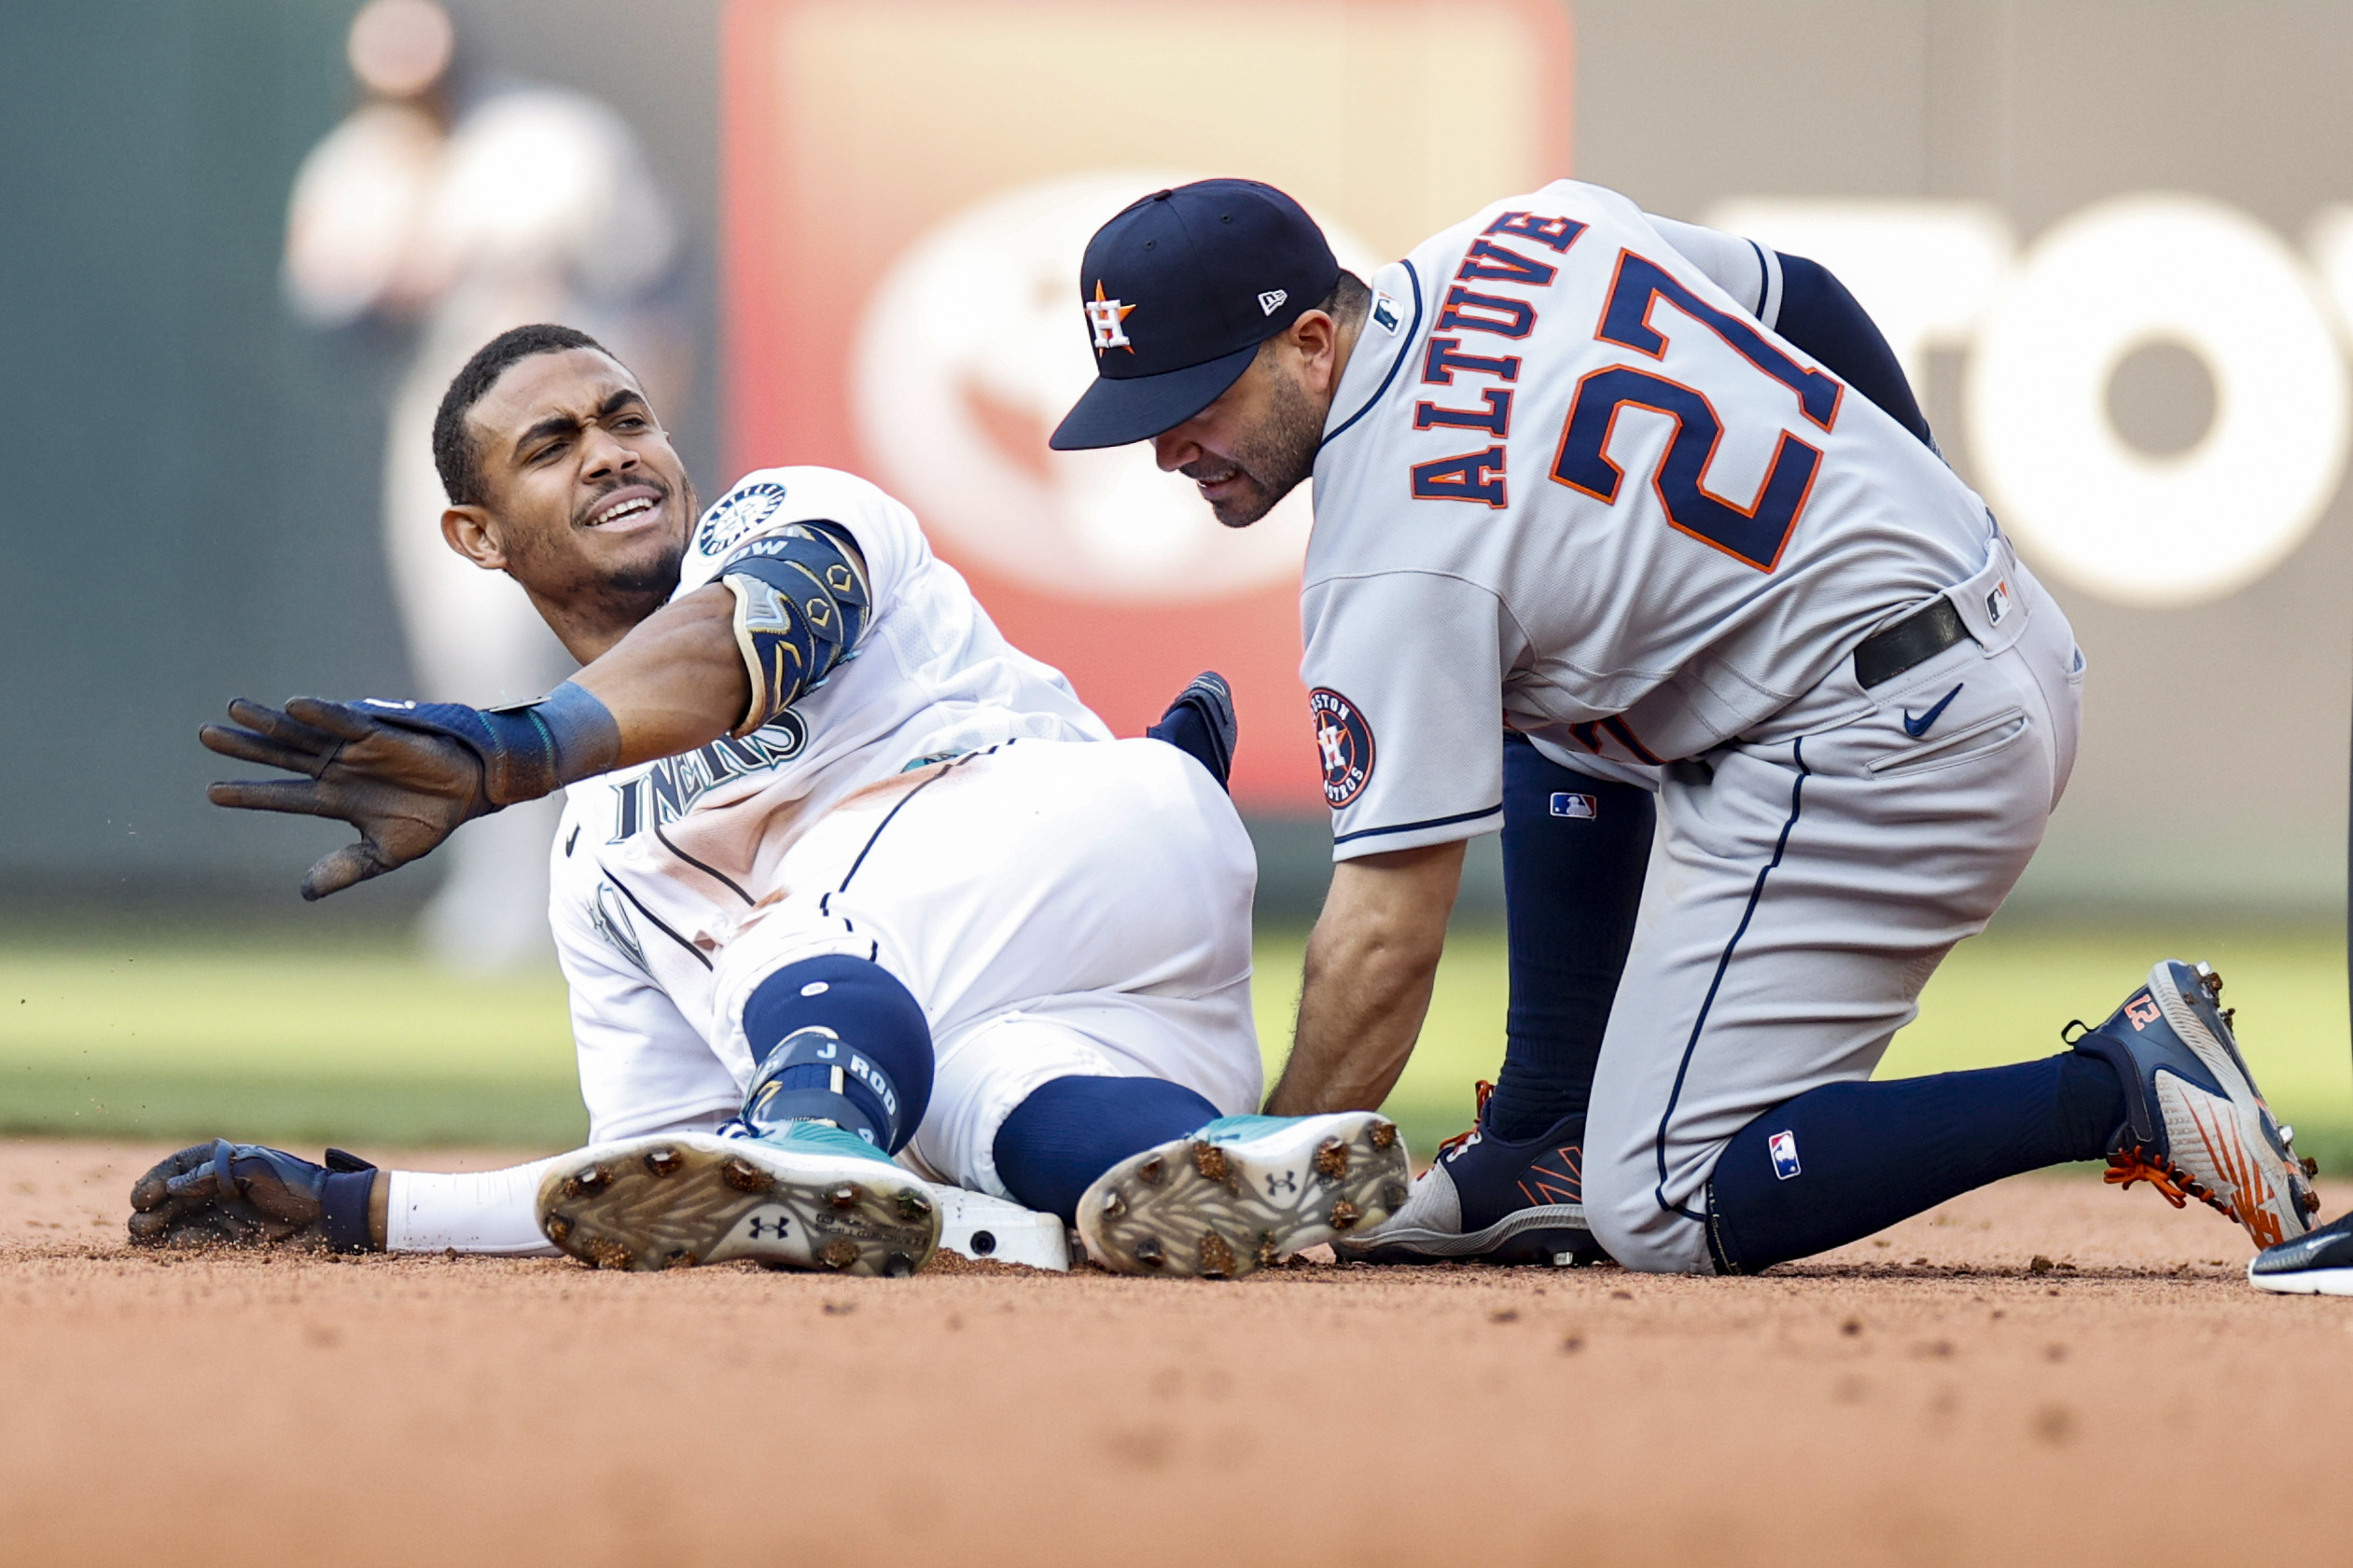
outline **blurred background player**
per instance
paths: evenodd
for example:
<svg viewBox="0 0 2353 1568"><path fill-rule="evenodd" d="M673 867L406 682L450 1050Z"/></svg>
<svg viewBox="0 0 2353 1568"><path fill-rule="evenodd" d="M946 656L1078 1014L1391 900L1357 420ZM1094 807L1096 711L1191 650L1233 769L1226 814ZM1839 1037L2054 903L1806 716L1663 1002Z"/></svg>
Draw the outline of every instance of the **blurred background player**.
<svg viewBox="0 0 2353 1568"><path fill-rule="evenodd" d="M387 558L416 687L426 699L480 705L525 701L555 686L573 664L527 601L445 548L438 526L445 502L431 457L430 429L442 391L467 356L496 333L534 320L573 321L638 366L660 407L681 409L690 379L691 340L675 303L681 243L671 202L631 128L606 105L583 93L503 77L468 76L452 17L433 0L371 0L352 21L346 58L366 100L301 162L289 201L283 280L288 304L300 318L327 329L364 323L415 327L412 357L395 395L383 445L382 515ZM456 844L421 925L428 949L446 963L475 970L503 969L546 951L547 848L558 814L554 803L531 802L502 814Z"/></svg>

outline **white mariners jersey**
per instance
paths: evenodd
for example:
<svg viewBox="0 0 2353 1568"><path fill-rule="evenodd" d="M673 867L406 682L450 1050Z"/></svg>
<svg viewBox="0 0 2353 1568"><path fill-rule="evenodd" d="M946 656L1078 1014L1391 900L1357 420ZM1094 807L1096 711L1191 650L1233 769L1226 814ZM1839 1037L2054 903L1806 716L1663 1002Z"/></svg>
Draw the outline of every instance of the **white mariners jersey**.
<svg viewBox="0 0 2353 1568"><path fill-rule="evenodd" d="M1019 738L1108 742L1111 733L1056 671L1010 646L955 571L933 556L912 512L870 483L839 470L786 466L749 473L703 514L692 535L676 593L683 596L712 581L724 560L743 544L801 520L830 520L852 534L865 561L872 605L861 642L817 688L753 734L571 785L552 854L551 919L574 999L576 1031L586 1052L615 1032L676 1029L681 1013L705 1039L711 952L770 884L784 853L839 799L926 759L961 755Z"/></svg>
<svg viewBox="0 0 2353 1568"><path fill-rule="evenodd" d="M1982 567L1995 528L1983 504L1922 441L1764 326L1778 305L1778 263L1747 241L1651 218L1614 191L1564 180L1489 207L1375 274L1373 303L1337 391L1314 473L1315 515L1302 596L1304 661L1338 858L1449 841L1501 826L1501 731L1518 728L1555 757L1643 766L1692 756L1740 735L1812 688L1870 631Z"/></svg>

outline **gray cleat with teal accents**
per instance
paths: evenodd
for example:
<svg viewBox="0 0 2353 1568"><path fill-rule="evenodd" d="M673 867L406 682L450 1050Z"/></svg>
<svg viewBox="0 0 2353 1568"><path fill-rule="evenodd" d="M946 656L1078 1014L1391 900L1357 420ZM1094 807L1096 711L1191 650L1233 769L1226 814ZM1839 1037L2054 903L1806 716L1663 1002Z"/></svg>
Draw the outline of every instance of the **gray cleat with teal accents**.
<svg viewBox="0 0 2353 1568"><path fill-rule="evenodd" d="M648 1135L592 1146L555 1167L542 1183L536 1211L542 1229L557 1247L592 1267L652 1270L747 1258L773 1268L860 1275L907 1275L924 1267L939 1244L941 1222L938 1205L925 1183L871 1145L828 1123L795 1120L756 1139L693 1133Z"/></svg>
<svg viewBox="0 0 2353 1568"><path fill-rule="evenodd" d="M1088 1188L1078 1202L1078 1228L1092 1258L1116 1272L1232 1279L1385 1217L1406 1199L1411 1173L1406 1146L1394 1123L1374 1112L1348 1112L1304 1117L1228 1117L1213 1121L1191 1135L1142 1151L1116 1164Z"/></svg>

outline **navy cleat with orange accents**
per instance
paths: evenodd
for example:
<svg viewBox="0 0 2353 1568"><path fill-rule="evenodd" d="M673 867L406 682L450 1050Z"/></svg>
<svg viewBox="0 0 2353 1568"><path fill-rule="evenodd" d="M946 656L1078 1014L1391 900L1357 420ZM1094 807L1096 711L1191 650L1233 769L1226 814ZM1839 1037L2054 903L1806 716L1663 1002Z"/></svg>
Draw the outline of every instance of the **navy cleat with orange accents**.
<svg viewBox="0 0 2353 1568"><path fill-rule="evenodd" d="M2309 1181L2315 1167L2293 1154L2290 1129L2279 1125L2262 1098L2237 1048L2230 1011L2219 1007L2221 979L2207 964L2168 960L2154 965L2148 979L2106 1022L2074 1039L2073 1048L2109 1062L2123 1080L2128 1115L2109 1155L2107 1181L2127 1186L2145 1180L2178 1209L2195 1198L2241 1225L2260 1247L2269 1248L2304 1236L2320 1203Z"/></svg>
<svg viewBox="0 0 2353 1568"><path fill-rule="evenodd" d="M1487 1131L1486 1112L1494 1086L1483 1081L1477 1085L1478 1114L1474 1128L1447 1141L1429 1168L1415 1179L1406 1203L1384 1225L1332 1243L1342 1260L1390 1264L1414 1264L1459 1261L1568 1266L1595 1262L1605 1256L1587 1227L1581 1191L1582 1112L1564 1118L1537 1138L1509 1143Z"/></svg>

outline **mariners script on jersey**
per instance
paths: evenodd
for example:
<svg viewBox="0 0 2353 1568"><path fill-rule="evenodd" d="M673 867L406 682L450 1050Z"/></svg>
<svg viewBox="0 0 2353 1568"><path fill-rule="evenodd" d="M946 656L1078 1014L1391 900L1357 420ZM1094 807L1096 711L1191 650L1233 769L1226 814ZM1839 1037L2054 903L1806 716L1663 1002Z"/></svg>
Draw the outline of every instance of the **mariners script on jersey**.
<svg viewBox="0 0 2353 1568"><path fill-rule="evenodd" d="M1109 731L1054 671L1005 642L957 573L933 556L912 512L869 483L836 470L795 466L752 472L704 512L691 539L677 595L703 587L737 547L799 521L824 518L848 530L865 558L873 614L856 650L815 690L754 733L571 785L553 853L551 920L572 995L584 1091L599 1136L620 1136L736 1093L703 1044L711 1031L712 954L758 899L771 893L782 857L842 798L929 758L956 756L1015 740L1109 741ZM677 1059L703 1063L705 1080L666 1077ZM673 1043L675 1051L647 1048L647 1041Z"/></svg>
<svg viewBox="0 0 2353 1568"><path fill-rule="evenodd" d="M1808 691L1873 628L1980 569L1995 529L1981 501L1904 428L1759 324L1757 293L1736 297L1661 233L1705 237L1715 257L1746 247L1706 231L1655 223L1615 192L1566 180L1492 206L1375 274L1373 304L1338 390L1315 472L1316 521L1304 574L1305 663L1340 858L1456 840L1500 826L1500 729L1518 728L1562 763L1594 757L1644 765L1692 756L1748 732Z"/></svg>

